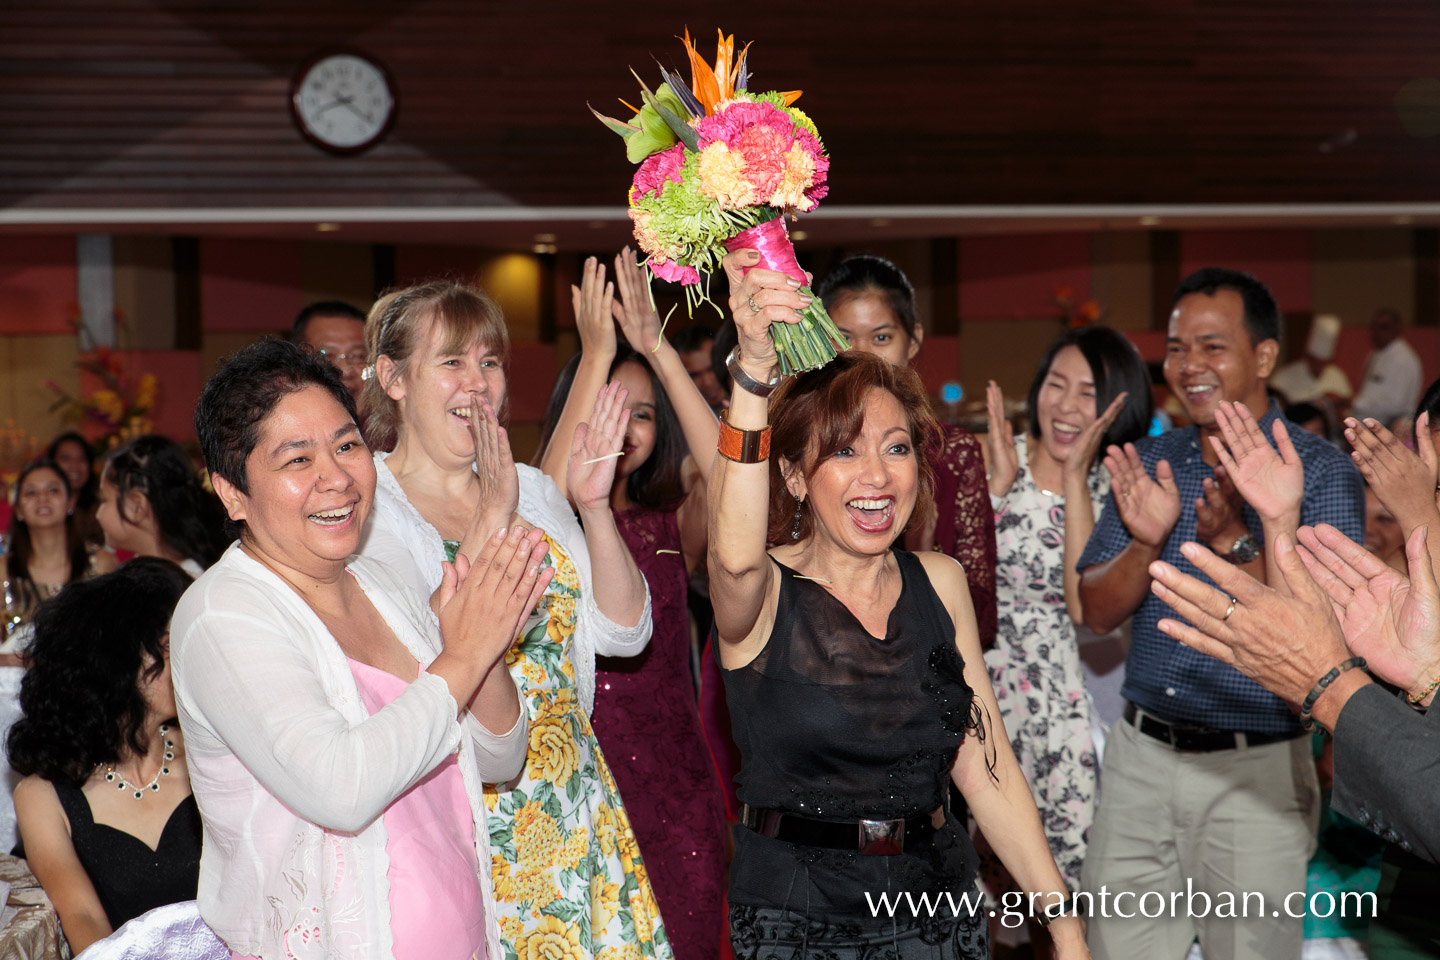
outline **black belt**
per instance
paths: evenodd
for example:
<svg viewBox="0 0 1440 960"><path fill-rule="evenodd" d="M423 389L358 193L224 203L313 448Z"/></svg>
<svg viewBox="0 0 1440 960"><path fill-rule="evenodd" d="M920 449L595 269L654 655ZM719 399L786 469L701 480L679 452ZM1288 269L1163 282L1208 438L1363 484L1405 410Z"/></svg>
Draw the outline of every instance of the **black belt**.
<svg viewBox="0 0 1440 960"><path fill-rule="evenodd" d="M795 844L852 851L864 855L894 855L902 853L907 842L913 844L928 839L944 824L946 811L943 806L929 813L920 813L905 818L886 820L832 821L812 818L776 809L755 808L745 803L742 807L742 824L763 836Z"/></svg>
<svg viewBox="0 0 1440 960"><path fill-rule="evenodd" d="M1162 742L1181 752L1209 752L1247 747L1256 747L1291 740L1304 734L1297 732L1277 734L1222 730L1214 728L1170 724L1142 711L1132 702L1127 701L1124 711L1124 720L1134 726L1140 733Z"/></svg>

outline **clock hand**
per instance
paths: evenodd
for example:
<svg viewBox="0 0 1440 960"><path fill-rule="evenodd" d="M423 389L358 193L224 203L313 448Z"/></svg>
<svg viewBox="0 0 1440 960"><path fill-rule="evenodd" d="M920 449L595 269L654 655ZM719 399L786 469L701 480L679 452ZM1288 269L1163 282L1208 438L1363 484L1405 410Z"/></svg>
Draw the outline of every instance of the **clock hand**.
<svg viewBox="0 0 1440 960"><path fill-rule="evenodd" d="M352 101L348 99L343 102L344 106L367 123L375 122L371 116L363 112L353 105Z"/></svg>

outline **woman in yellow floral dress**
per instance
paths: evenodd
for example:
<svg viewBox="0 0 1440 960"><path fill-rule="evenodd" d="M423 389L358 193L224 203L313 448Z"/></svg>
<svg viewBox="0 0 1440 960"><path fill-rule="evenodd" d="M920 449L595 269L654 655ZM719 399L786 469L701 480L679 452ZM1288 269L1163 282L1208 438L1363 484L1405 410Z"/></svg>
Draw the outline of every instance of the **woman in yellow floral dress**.
<svg viewBox="0 0 1440 960"><path fill-rule="evenodd" d="M371 364L362 402L367 418L367 439L378 452L376 504L361 552L387 562L426 596L440 584L441 560L472 549L497 527L518 523L546 530L555 576L507 659L530 721L527 767L515 783L486 786L493 894L506 955L488 960L672 960L671 951L648 878L613 778L591 730L596 654L627 657L643 650L650 637L649 592L615 525L608 498L626 422L623 394L608 386L597 401L592 425L577 430L569 467L569 486L584 520L584 531L552 480L536 469L513 463L506 434L493 412L504 407L508 338L498 306L476 289L447 282L420 285L383 298L373 309L365 331Z"/></svg>

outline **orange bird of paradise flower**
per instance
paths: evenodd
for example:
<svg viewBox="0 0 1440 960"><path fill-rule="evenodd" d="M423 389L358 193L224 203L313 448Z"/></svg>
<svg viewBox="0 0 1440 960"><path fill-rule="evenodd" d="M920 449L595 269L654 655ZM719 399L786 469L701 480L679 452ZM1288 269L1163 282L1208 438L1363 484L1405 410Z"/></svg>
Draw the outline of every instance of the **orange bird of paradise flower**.
<svg viewBox="0 0 1440 960"><path fill-rule="evenodd" d="M698 52L691 40L687 27L682 41L689 57L692 71L692 91L707 116L715 113L718 104L733 98L736 90L745 90L748 84L747 56L749 43L743 48L737 61L734 54L734 35L727 36L717 29L718 43L714 66L709 65ZM802 92L798 90L780 93L787 106L799 98Z"/></svg>

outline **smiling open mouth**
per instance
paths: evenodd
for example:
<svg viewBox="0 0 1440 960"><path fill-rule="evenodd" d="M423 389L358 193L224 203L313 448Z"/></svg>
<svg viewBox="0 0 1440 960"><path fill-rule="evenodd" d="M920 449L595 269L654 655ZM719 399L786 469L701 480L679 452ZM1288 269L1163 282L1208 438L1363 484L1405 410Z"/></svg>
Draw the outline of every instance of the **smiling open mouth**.
<svg viewBox="0 0 1440 960"><path fill-rule="evenodd" d="M894 497L870 499L856 498L847 502L846 507L852 522L863 531L869 533L881 533L886 531L892 526L894 518Z"/></svg>
<svg viewBox="0 0 1440 960"><path fill-rule="evenodd" d="M351 504L345 507L320 512L309 515L308 519L312 522L324 526L337 526L343 524L349 520L353 514L355 505Z"/></svg>
<svg viewBox="0 0 1440 960"><path fill-rule="evenodd" d="M457 418L468 424L471 420L473 408L468 405L463 407L451 408L448 412Z"/></svg>

